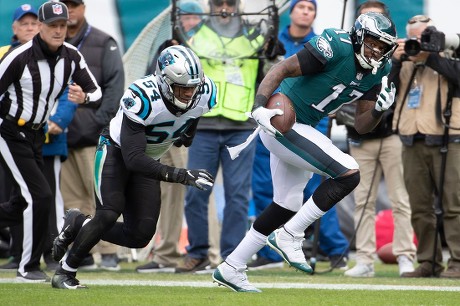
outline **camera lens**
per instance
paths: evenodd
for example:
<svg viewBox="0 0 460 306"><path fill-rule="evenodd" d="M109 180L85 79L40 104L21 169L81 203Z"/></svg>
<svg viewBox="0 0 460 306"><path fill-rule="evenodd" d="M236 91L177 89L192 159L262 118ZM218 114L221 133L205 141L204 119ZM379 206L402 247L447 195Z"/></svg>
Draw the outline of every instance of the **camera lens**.
<svg viewBox="0 0 460 306"><path fill-rule="evenodd" d="M417 39L410 39L405 42L404 50L405 52L408 56L413 56L417 55L420 51L421 50L421 46Z"/></svg>

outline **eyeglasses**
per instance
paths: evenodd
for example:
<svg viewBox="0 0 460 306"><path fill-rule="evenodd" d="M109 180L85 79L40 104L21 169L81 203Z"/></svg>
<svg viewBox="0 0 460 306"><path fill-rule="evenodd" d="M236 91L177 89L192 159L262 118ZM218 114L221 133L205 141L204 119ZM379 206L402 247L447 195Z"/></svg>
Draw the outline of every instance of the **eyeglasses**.
<svg viewBox="0 0 460 306"><path fill-rule="evenodd" d="M229 6L235 6L236 4L236 0L214 0L212 1L214 5L219 6L223 6L224 2L225 3Z"/></svg>
<svg viewBox="0 0 460 306"><path fill-rule="evenodd" d="M417 15L408 20L408 24L414 24L419 22L422 23L427 23L431 21L431 18L428 17L423 15Z"/></svg>

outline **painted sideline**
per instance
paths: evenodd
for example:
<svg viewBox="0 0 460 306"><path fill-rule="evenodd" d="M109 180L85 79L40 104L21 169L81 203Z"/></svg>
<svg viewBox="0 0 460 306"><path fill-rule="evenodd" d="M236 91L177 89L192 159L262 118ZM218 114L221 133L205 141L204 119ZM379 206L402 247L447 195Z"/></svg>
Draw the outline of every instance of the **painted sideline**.
<svg viewBox="0 0 460 306"><path fill-rule="evenodd" d="M286 289L312 289L335 290L360 290L383 291L393 290L396 291L435 291L456 292L460 292L460 287L438 286L409 286L387 285L350 284L314 284L292 283L279 283L275 284L271 283L253 283L256 287L261 288ZM101 280L85 280L81 282L86 285L122 286L148 286L171 287L200 287L204 288L211 287L217 287L216 283L208 282L194 282L172 281L148 281L100 279ZM11 278L0 278L0 283L23 283L21 281Z"/></svg>

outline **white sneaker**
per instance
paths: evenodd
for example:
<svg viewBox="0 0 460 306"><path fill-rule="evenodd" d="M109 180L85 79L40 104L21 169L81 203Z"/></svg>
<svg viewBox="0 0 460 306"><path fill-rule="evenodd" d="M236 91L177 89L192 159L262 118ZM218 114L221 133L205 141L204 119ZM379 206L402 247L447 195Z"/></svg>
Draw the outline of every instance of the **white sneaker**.
<svg viewBox="0 0 460 306"><path fill-rule="evenodd" d="M238 269L232 266L225 262L223 262L217 267L213 273L212 277L215 282L228 288L236 292L260 292L262 291L250 284L247 278L246 272L246 268Z"/></svg>
<svg viewBox="0 0 460 306"><path fill-rule="evenodd" d="M412 260L408 257L404 255L401 255L397 257L397 258L399 269L399 273L400 277L403 273L409 272L413 272L414 270L414 268Z"/></svg>
<svg viewBox="0 0 460 306"><path fill-rule="evenodd" d="M307 262L304 254L302 248L302 244L304 240L304 236L294 236L289 233L283 227L276 230L270 234L267 238L267 242L268 246L281 255L286 262L291 266L298 270L309 273L312 273L313 271L311 267Z"/></svg>
<svg viewBox="0 0 460 306"><path fill-rule="evenodd" d="M348 270L344 273L345 276L354 277L374 277L375 273L374 270L374 266L372 263L370 264L357 263L354 267Z"/></svg>

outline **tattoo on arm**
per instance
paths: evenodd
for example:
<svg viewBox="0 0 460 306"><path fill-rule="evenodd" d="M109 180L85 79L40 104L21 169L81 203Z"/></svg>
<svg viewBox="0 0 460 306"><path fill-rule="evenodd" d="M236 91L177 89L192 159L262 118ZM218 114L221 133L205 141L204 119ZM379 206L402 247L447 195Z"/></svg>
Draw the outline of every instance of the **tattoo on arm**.
<svg viewBox="0 0 460 306"><path fill-rule="evenodd" d="M288 58L273 66L269 71L259 86L257 93L257 97L259 95L264 96L267 100L278 87L285 78L290 77L301 76L301 71L299 62L296 56L292 56Z"/></svg>

